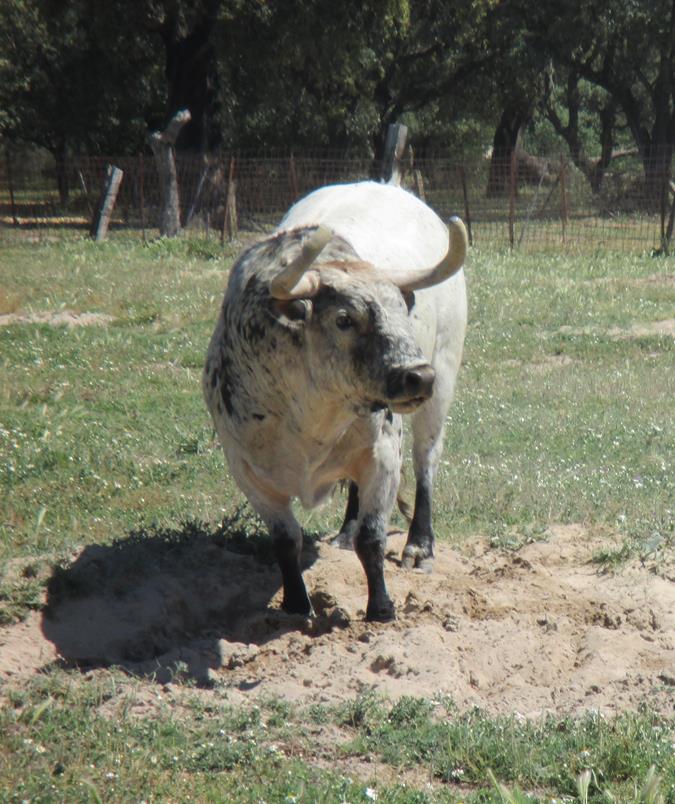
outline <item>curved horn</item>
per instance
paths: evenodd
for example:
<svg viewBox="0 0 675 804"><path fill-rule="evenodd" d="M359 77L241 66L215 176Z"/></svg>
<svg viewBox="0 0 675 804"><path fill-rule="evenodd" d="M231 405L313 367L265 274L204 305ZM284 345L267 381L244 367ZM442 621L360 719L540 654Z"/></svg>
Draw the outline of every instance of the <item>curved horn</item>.
<svg viewBox="0 0 675 804"><path fill-rule="evenodd" d="M320 283L317 272L305 273L317 258L332 237L332 232L326 227L319 224L303 242L300 254L280 271L270 282L270 293L273 298L284 300L314 295L317 291ZM282 259L282 265L286 262Z"/></svg>
<svg viewBox="0 0 675 804"><path fill-rule="evenodd" d="M459 217L454 216L448 221L449 237L449 249L439 264L428 270L421 272L410 272L409 275L395 280L400 289L404 291L415 291L430 287L440 283L452 276L463 266L468 248L468 238L465 226Z"/></svg>

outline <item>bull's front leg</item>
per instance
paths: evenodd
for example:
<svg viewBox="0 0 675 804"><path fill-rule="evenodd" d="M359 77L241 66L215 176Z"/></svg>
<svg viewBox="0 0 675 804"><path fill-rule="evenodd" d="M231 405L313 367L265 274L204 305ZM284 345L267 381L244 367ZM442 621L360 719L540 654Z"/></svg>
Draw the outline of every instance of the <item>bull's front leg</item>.
<svg viewBox="0 0 675 804"><path fill-rule="evenodd" d="M270 525L270 530L273 540L275 554L281 573L283 585L283 597L282 608L289 613L298 614L309 616L313 614L312 606L302 576L301 557L303 538L300 526L292 515L273 520Z"/></svg>
<svg viewBox="0 0 675 804"><path fill-rule="evenodd" d="M359 469L354 479L358 486L358 517L356 525L355 549L365 571L368 588L368 600L365 620L386 622L395 618L395 607L387 591L384 576L384 561L388 523L396 498L400 476L401 464L401 423L399 415L384 420L380 434L371 450L363 454Z"/></svg>

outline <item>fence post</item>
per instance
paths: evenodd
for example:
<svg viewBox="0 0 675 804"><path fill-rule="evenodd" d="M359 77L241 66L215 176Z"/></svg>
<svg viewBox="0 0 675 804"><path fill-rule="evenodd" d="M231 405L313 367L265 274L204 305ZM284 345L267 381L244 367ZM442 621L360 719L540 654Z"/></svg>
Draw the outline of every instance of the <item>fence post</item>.
<svg viewBox="0 0 675 804"><path fill-rule="evenodd" d="M231 157L229 166L228 181L226 195L226 199L221 232L221 245L224 245L225 235L225 231L227 230L229 242L234 240L237 235L238 229L236 202L235 158Z"/></svg>
<svg viewBox="0 0 675 804"><path fill-rule="evenodd" d="M143 241L146 241L145 213L144 200L144 156L141 152L139 163L139 185L140 207L140 213L142 233Z"/></svg>
<svg viewBox="0 0 675 804"><path fill-rule="evenodd" d="M469 245L473 245L472 229L468 194L466 178L464 166L460 166L460 173L464 205L465 220L469 241Z"/></svg>
<svg viewBox="0 0 675 804"><path fill-rule="evenodd" d="M560 160L560 175L561 197L561 211L562 233L562 243L565 244L566 240L566 228L568 220L568 207L566 181L566 165L564 155L561 153Z"/></svg>
<svg viewBox="0 0 675 804"><path fill-rule="evenodd" d="M416 169L413 172L415 186L415 190L417 195L422 201L426 202L426 198L423 178L420 170Z"/></svg>
<svg viewBox="0 0 675 804"><path fill-rule="evenodd" d="M405 125L396 123L389 126L387 132L385 147L382 177L384 182L395 186L400 186L402 177L402 173L400 163L404 153L408 130Z"/></svg>
<svg viewBox="0 0 675 804"><path fill-rule="evenodd" d="M106 167L106 177L101 195L92 222L90 233L93 238L98 242L104 240L107 234L111 217L119 189L120 184L124 175L122 170L110 164Z"/></svg>
<svg viewBox="0 0 675 804"><path fill-rule="evenodd" d="M509 182L509 204L508 217L509 239L510 249L513 251L515 239L515 208L516 186L517 164L517 158L516 149L514 148L511 153L510 159Z"/></svg>
<svg viewBox="0 0 675 804"><path fill-rule="evenodd" d="M12 170L9 144L6 150L6 160L7 174L13 221L14 226L18 227L19 223L17 213L15 201Z"/></svg>
<svg viewBox="0 0 675 804"><path fill-rule="evenodd" d="M154 132L149 135L148 139L156 160L159 176L161 204L159 226L160 236L175 237L180 230L180 206L174 147L178 135L183 126L191 120L191 115L188 109L177 111L163 132Z"/></svg>
<svg viewBox="0 0 675 804"><path fill-rule="evenodd" d="M298 199L299 193L295 162L293 153L291 153L289 161L289 178L291 193L291 203L294 203Z"/></svg>
<svg viewBox="0 0 675 804"><path fill-rule="evenodd" d="M666 227L667 205L669 185L669 177L663 160L661 160L662 176L660 199L661 246L660 246L662 253L668 254L668 245L666 242Z"/></svg>

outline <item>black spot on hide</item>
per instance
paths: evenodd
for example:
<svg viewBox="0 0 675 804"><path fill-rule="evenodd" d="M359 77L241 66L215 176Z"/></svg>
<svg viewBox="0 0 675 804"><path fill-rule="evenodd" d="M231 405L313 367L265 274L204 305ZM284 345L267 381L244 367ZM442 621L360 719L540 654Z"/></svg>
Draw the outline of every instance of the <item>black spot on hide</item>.
<svg viewBox="0 0 675 804"><path fill-rule="evenodd" d="M232 415L233 410L231 398L232 398L232 393L231 388L226 376L223 376L221 379L220 392L223 402L227 411L228 415Z"/></svg>
<svg viewBox="0 0 675 804"><path fill-rule="evenodd" d="M259 421L263 421L265 419L265 415L257 413L253 413L253 418L254 418Z"/></svg>

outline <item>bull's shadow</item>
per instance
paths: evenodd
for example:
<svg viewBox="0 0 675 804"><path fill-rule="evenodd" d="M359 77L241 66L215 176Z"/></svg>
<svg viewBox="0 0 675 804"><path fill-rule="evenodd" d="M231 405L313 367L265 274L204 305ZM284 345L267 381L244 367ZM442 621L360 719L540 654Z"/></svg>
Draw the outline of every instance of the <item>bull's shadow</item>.
<svg viewBox="0 0 675 804"><path fill-rule="evenodd" d="M227 653L235 643L265 643L287 631L300 629L319 634L339 624L314 601L319 616L312 623L279 610L280 573L273 556L272 541L263 527L241 509L217 528L210 529L198 523L188 523L178 530L139 530L108 546L87 546L73 564L55 570L48 583L42 629L46 638L53 643L66 665L88 668L116 665L134 674L153 677L164 683L178 672L200 683L208 683L210 669L227 665ZM314 539L306 536L303 551L303 569L312 565L318 556Z"/></svg>

